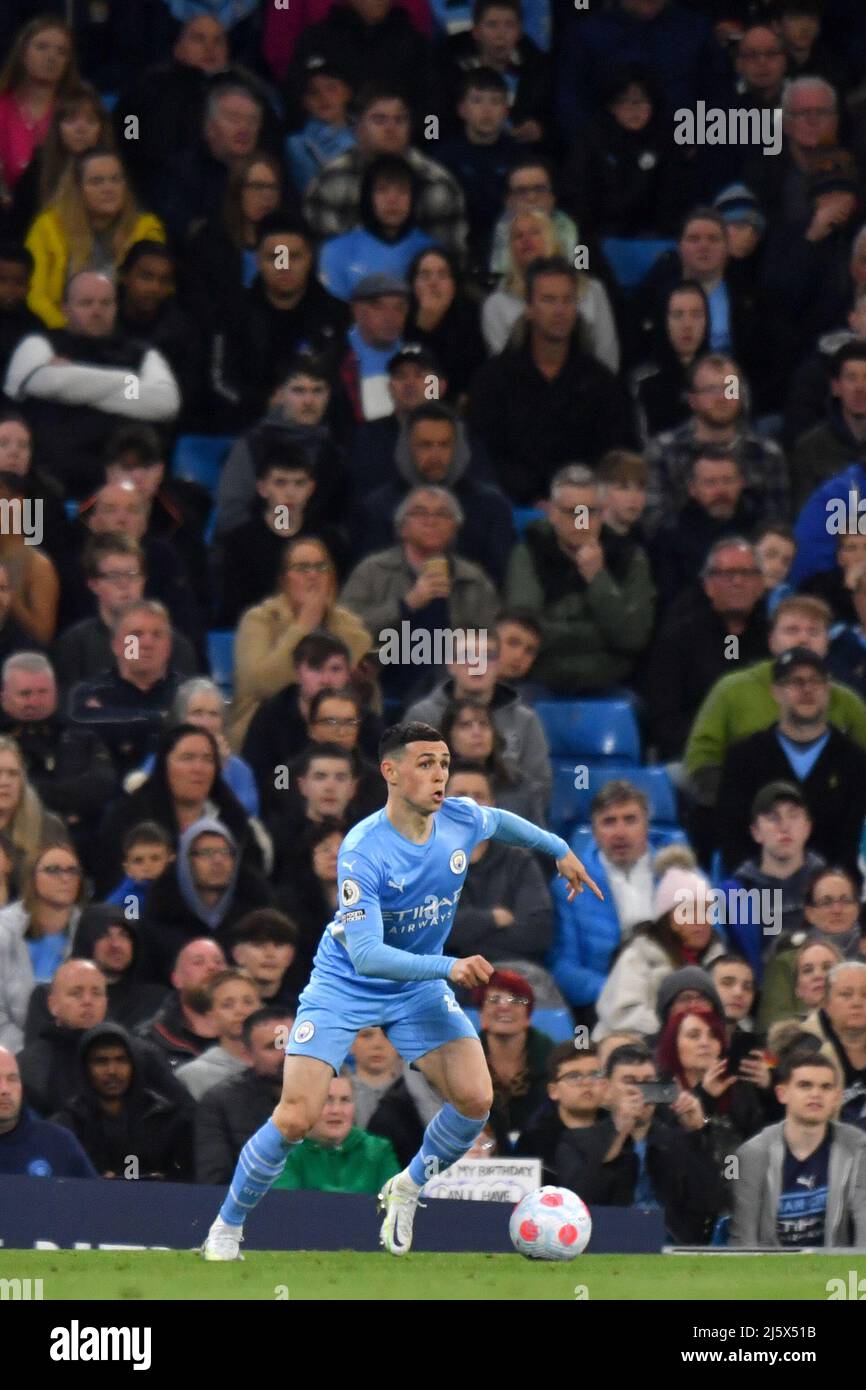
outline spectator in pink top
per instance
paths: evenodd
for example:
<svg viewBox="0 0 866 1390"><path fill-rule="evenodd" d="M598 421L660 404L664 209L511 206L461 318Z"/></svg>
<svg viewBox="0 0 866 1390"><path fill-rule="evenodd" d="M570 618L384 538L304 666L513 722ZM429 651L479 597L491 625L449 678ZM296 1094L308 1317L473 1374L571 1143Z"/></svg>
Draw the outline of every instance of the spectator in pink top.
<svg viewBox="0 0 866 1390"><path fill-rule="evenodd" d="M56 99L80 85L73 48L72 32L63 21L56 17L44 16L33 20L20 30L0 75L0 196L7 198L37 149L46 139Z"/></svg>

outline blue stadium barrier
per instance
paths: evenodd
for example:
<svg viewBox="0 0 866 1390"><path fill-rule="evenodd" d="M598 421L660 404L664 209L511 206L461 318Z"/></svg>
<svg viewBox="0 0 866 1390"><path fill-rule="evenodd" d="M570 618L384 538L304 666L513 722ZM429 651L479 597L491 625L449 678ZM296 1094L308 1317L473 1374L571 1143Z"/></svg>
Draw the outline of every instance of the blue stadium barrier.
<svg viewBox="0 0 866 1390"><path fill-rule="evenodd" d="M623 700L593 700L536 701L534 707L547 737L551 759L571 757L587 759L615 758L620 763L639 764L641 754L640 733L632 705Z"/></svg>
<svg viewBox="0 0 866 1390"><path fill-rule="evenodd" d="M525 528L530 522L545 518L545 513L539 509L528 507L514 507L512 511L512 520L519 540L523 539Z"/></svg>
<svg viewBox="0 0 866 1390"><path fill-rule="evenodd" d="M614 276L621 288L628 290L634 289L643 279L657 260L668 251L675 248L676 242L671 239L655 239L608 237L602 239L602 251Z"/></svg>
<svg viewBox="0 0 866 1390"><path fill-rule="evenodd" d="M653 824L677 825L678 817L675 788L665 768L660 766L636 767L627 763L606 763L590 766L587 787L575 788L574 764L569 763L554 764L554 788L550 811L551 819L560 822L590 823L592 800L607 782L618 779L628 780L646 795L650 806L650 819Z"/></svg>
<svg viewBox="0 0 866 1390"><path fill-rule="evenodd" d="M207 654L212 678L223 692L226 697L230 699L234 688L234 650L235 634L234 630L212 630L207 633Z"/></svg>
<svg viewBox="0 0 866 1390"><path fill-rule="evenodd" d="M540 1008L533 1011L531 1019L531 1026L545 1034L555 1043L572 1040L574 1033L574 1022L569 1009ZM480 1030L480 1016L477 1009L466 1007L464 1012L476 1028Z"/></svg>
<svg viewBox="0 0 866 1390"><path fill-rule="evenodd" d="M223 463L235 440L235 436L213 436L188 434L179 436L176 443L172 463L172 470L175 476L190 481L197 482L215 494Z"/></svg>

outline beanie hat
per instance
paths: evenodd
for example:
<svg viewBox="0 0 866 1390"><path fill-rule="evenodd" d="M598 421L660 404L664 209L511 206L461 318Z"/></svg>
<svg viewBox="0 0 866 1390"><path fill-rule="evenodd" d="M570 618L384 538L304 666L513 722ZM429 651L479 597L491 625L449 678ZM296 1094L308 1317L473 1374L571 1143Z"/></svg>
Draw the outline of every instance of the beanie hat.
<svg viewBox="0 0 866 1390"><path fill-rule="evenodd" d="M652 919L657 921L679 906L690 897L694 900L705 901L711 891L711 885L704 875L696 871L672 866L665 872L655 889L652 907Z"/></svg>
<svg viewBox="0 0 866 1390"><path fill-rule="evenodd" d="M534 1009L534 991L528 981L521 975L515 971L507 970L495 970L487 984L476 988L473 1002L477 1006L483 1005L486 992L492 989L500 989L527 1001L529 1013Z"/></svg>
<svg viewBox="0 0 866 1390"><path fill-rule="evenodd" d="M717 195L713 204L726 223L745 223L752 227L762 236L766 228L766 219L753 192L744 183L736 183L729 186Z"/></svg>

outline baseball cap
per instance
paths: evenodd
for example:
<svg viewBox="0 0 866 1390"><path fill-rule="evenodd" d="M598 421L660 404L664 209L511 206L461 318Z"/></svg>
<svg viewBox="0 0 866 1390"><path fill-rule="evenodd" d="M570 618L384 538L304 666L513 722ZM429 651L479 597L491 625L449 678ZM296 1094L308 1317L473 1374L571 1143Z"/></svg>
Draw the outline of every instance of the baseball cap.
<svg viewBox="0 0 866 1390"><path fill-rule="evenodd" d="M351 87L348 77L341 67L330 58L322 54L312 54L307 57L302 67L301 80L303 89L314 78L320 76L338 79Z"/></svg>
<svg viewBox="0 0 866 1390"><path fill-rule="evenodd" d="M752 227L762 236L766 228L766 219L753 192L744 183L736 183L729 186L717 195L714 201L714 206L726 222L734 224L745 223Z"/></svg>
<svg viewBox="0 0 866 1390"><path fill-rule="evenodd" d="M408 299L411 292L406 282L390 274L380 272L365 276L356 285L352 291L350 298L350 302L366 301L375 299L386 295L399 295Z"/></svg>
<svg viewBox="0 0 866 1390"><path fill-rule="evenodd" d="M795 668L802 666L808 666L824 676L828 676L828 667L825 659L816 653L805 647L799 646L792 648L778 656L772 665L772 682L784 682Z"/></svg>
<svg viewBox="0 0 866 1390"><path fill-rule="evenodd" d="M768 814L781 802L791 802L808 811L808 804L801 790L792 783L783 781L776 781L766 785L759 790L752 802L750 817L752 823L760 816Z"/></svg>
<svg viewBox="0 0 866 1390"><path fill-rule="evenodd" d="M437 375L441 374L441 367L435 355L426 347L417 343L403 344L401 349L388 360L387 367L389 372L393 372L397 367L405 363L409 363L425 369Z"/></svg>

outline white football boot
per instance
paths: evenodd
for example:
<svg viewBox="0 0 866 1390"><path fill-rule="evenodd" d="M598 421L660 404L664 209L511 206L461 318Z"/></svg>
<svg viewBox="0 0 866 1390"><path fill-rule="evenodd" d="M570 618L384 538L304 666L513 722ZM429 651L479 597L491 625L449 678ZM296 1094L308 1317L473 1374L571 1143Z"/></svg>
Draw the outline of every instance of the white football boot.
<svg viewBox="0 0 866 1390"><path fill-rule="evenodd" d="M403 1174L398 1174L386 1183L378 1196L378 1211L385 1214L380 1230L379 1243L391 1254L401 1256L409 1252L412 1244L414 1219L417 1208L424 1205L419 1200L421 1190L413 1184L406 1185L401 1180Z"/></svg>
<svg viewBox="0 0 866 1390"><path fill-rule="evenodd" d="M201 1248L201 1255L207 1261L226 1261L243 1260L243 1256L240 1252L240 1244L243 1239L243 1227L226 1224L219 1215L212 1225L205 1241Z"/></svg>

